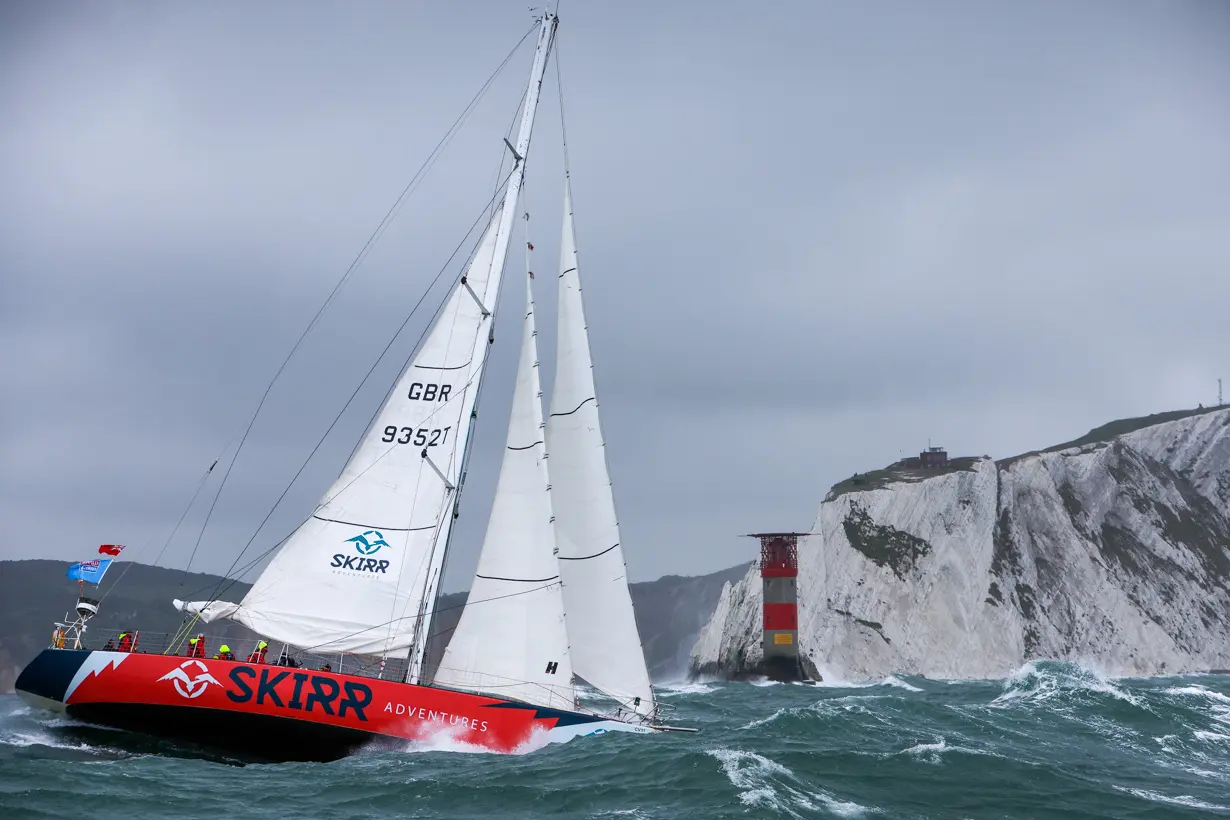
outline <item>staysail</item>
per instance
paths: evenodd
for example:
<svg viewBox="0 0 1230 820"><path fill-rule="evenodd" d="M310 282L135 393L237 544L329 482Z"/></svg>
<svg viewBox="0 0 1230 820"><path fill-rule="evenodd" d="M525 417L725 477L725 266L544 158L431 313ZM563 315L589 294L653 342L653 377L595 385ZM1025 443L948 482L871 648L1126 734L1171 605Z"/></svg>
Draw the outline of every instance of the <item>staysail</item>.
<svg viewBox="0 0 1230 820"><path fill-rule="evenodd" d="M550 484L544 438L544 428L531 281L527 278L527 312L506 445L484 541L468 600L433 680L439 684L566 710L575 708L575 695L556 556Z"/></svg>
<svg viewBox="0 0 1230 820"><path fill-rule="evenodd" d="M642 715L653 713L653 696L631 602L600 423L578 268L570 189L565 185L565 207L558 298L558 328L556 374L546 429L559 564L573 668L576 674Z"/></svg>
<svg viewBox="0 0 1230 820"><path fill-rule="evenodd" d="M291 535L239 605L221 602L184 605L207 621L225 615L268 638L317 651L405 656L415 637L416 625L431 578L433 558L448 522L470 425L469 418L484 360L490 314L485 307L498 285L495 256L501 209L497 209L463 277L412 363L402 375L370 430L312 515Z"/></svg>

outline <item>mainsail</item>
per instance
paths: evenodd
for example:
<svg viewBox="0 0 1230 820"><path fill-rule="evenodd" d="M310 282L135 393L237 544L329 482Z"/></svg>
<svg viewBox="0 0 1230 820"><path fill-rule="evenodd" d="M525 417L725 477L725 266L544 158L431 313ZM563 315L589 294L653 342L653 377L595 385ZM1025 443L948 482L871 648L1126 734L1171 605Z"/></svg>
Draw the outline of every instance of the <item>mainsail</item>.
<svg viewBox="0 0 1230 820"><path fill-rule="evenodd" d="M309 518L288 539L239 604L216 602L183 606L208 621L224 615L267 637L317 651L405 656L415 639L418 617L432 580L433 558L447 534L479 380L485 360L490 313L486 308L499 284L495 248L503 209L497 209L467 270L410 366L402 375L368 433Z"/></svg>
<svg viewBox="0 0 1230 820"><path fill-rule="evenodd" d="M565 185L565 207L558 298L558 330L556 371L546 435L550 464L560 572L573 667L576 674L642 715L653 713L653 696L631 602L600 423L578 268L570 189Z"/></svg>
<svg viewBox="0 0 1230 820"><path fill-rule="evenodd" d="M531 280L527 278L527 311L506 446L478 565L465 607L433 680L439 684L566 710L576 706L556 555L550 484L546 451Z"/></svg>
<svg viewBox="0 0 1230 820"><path fill-rule="evenodd" d="M547 59L558 23L556 15L543 15L515 147L511 146L514 160L504 194L473 259L412 365L403 373L374 424L312 516L283 545L240 604L220 601L175 604L207 621L227 616L274 640L317 651L410 657L409 680L416 682L426 648L429 624L450 534L470 430L494 318L511 227L519 196Z"/></svg>

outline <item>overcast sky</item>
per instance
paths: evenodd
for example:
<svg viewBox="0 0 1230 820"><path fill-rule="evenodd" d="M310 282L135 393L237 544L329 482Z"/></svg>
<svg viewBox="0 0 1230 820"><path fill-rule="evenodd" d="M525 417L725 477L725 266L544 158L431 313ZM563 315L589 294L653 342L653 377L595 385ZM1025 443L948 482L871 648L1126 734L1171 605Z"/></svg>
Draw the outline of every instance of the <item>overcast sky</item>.
<svg viewBox="0 0 1230 820"><path fill-rule="evenodd" d="M1225 2L809 3L564 2L560 41L579 248L607 445L631 579L715 571L753 557L748 531L809 528L830 484L936 443L957 454L1004 456L1066 440L1110 419L1216 402L1216 378L1230 376L1230 8ZM208 465L234 441L291 345L446 128L532 22L526 1L402 3L4 3L0 18L0 557L87 558L102 541L128 544L133 559L153 561ZM193 569L225 571L487 200L533 53L529 38L277 383L204 531ZM516 356L520 287L509 287L446 587L469 586L502 448ZM423 328L416 318L248 551L263 552L305 516L336 475ZM555 71L549 71L525 188L538 269L556 270L563 174ZM219 476L214 476L160 563L186 566ZM543 376L550 389L555 276L538 279ZM508 270L524 269L516 239Z"/></svg>

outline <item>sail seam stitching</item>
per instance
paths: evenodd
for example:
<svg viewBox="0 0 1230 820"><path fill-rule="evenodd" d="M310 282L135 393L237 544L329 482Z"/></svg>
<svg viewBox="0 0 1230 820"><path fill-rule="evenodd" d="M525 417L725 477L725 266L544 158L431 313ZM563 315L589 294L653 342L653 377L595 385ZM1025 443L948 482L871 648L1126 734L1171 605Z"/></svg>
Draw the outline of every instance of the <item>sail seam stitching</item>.
<svg viewBox="0 0 1230 820"><path fill-rule="evenodd" d="M461 370L469 367L472 362L472 361L459 366L450 367L448 366L435 366L418 364L414 364L413 367L420 369L445 370Z"/></svg>
<svg viewBox="0 0 1230 820"><path fill-rule="evenodd" d="M586 560L598 557L607 553L619 546L619 544L617 543L598 553L592 555L579 557L557 556L559 560L567 560L571 561Z"/></svg>
<svg viewBox="0 0 1230 820"><path fill-rule="evenodd" d="M316 515L311 516L318 520L332 523L336 523L348 526L363 527L368 527L372 525L326 518ZM428 527L410 528L382 527L374 527L382 531L399 532L412 532L433 529L434 525Z"/></svg>
<svg viewBox="0 0 1230 820"><path fill-rule="evenodd" d="M553 576L548 578L528 579L513 578L481 575L476 573L475 577L488 580L505 581L523 583L537 583L558 580L559 576Z"/></svg>
<svg viewBox="0 0 1230 820"><path fill-rule="evenodd" d="M596 401L596 397L591 397L584 400L574 409L565 413L554 413L550 414L550 417L559 417L573 414L577 412L587 403L592 401Z"/></svg>

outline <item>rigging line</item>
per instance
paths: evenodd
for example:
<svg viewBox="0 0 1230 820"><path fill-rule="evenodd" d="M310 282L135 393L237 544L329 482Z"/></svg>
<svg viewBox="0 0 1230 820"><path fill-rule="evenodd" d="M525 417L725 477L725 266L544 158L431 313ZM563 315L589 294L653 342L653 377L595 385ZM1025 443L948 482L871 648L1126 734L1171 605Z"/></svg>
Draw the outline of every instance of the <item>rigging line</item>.
<svg viewBox="0 0 1230 820"><path fill-rule="evenodd" d="M565 111L560 52L560 48L557 41L554 45L557 82L557 88L559 103L561 133L564 163L565 177L569 177L570 171L567 136L566 132ZM558 14L558 3L557 5L557 16Z"/></svg>
<svg viewBox="0 0 1230 820"><path fill-rule="evenodd" d="M444 297L438 304L436 309L425 325L424 329L404 360L399 373L404 373L409 367L424 340L433 328L434 324L447 304L452 293L452 288L456 286L456 280ZM498 195L498 190L472 224L465 235L426 290L423 298L436 286L444 272L453 261L462 247L478 225L482 224L488 210ZM393 379L388 389L367 422L366 430L370 430L376 419L384 407L392 393L398 386L400 377ZM480 234L469 254L469 259L473 258L481 244L484 234ZM347 461L352 458L364 441L365 435L357 440L348 457ZM381 360L393 343L392 339L385 349L377 363ZM458 279L467 272L464 266L458 275ZM410 317L409 316L398 331L398 335L408 322ZM450 368L428 368L433 370ZM393 449L389 448L385 454ZM416 303L415 310L419 307Z"/></svg>
<svg viewBox="0 0 1230 820"><path fill-rule="evenodd" d="M314 512L306 517L289 532L269 548L241 567L238 570L228 571L227 575L235 574L236 578L224 579L232 582L225 587L227 588L239 581L239 577L248 571L256 565L262 560L281 546L293 535L298 528L315 516ZM384 457L396 449L395 446L389 448L372 462L373 463L359 473L349 482L341 488L331 498L335 497L342 492L343 492L362 476ZM205 590L208 586L202 587L190 594ZM441 308L437 308L437 316ZM372 426L370 420L368 426ZM468 388L470 383L465 386ZM420 343L423 337L420 337ZM387 401L387 393L386 398Z"/></svg>
<svg viewBox="0 0 1230 820"><path fill-rule="evenodd" d="M152 566L158 566L179 528L194 505L196 500L212 472L238 437L239 434L237 430L232 437L202 476L188 504L181 514L175 526L167 537L161 549L152 562ZM99 599L100 604L121 584L134 562L130 560L124 566L119 575ZM149 540L140 548L136 551L136 555L141 555L152 544L157 540L155 536L151 536ZM180 583L182 587L183 578Z"/></svg>
<svg viewBox="0 0 1230 820"><path fill-rule="evenodd" d="M489 202L471 226L465 237L458 244L450 256L409 314L393 335L378 358L373 364L312 450L244 547L223 576L223 580L230 580L230 583L224 585L220 582L211 600L229 588L237 579L228 579L234 569L301 474L376 369L444 273L448 269L476 226L480 224L491 202ZM437 316L451 294L451 289L436 309ZM430 328L430 323L419 340L420 344ZM352 480L351 483L365 473L366 469ZM390 391L396 387L396 381Z"/></svg>
<svg viewBox="0 0 1230 820"><path fill-rule="evenodd" d="M507 257L507 250L503 260L492 259L492 265L501 265L501 278L492 302L493 313L488 330L489 343L484 346L477 384L472 385L476 393L469 420L462 420L468 424L469 432L472 434L476 425L477 413L487 366L491 355L495 337L496 315L503 278L503 270ZM451 503L444 514L451 515L455 519L460 516L460 499L467 474L474 435L468 435L466 445L461 454L458 466L458 477L457 486L450 499ZM443 580L447 570L451 539L454 532L450 524L449 533L445 540L444 553L439 566L433 603L433 607L438 604L442 592ZM532 88L532 80L527 80L524 90L509 122L504 141L511 145L511 138L519 120L519 115L528 99ZM505 180L505 185L518 166L514 161ZM516 206L524 196L524 182L525 176L523 171L523 185ZM424 584L424 595L432 579L426 578ZM501 171L506 157L502 152L499 168ZM498 195L502 187L497 185L493 197ZM467 391L471 388L472 379L466 386ZM431 640L429 635L424 641ZM425 613L426 618L432 617ZM441 519L442 526L445 519ZM433 551L437 545L433 544Z"/></svg>
<svg viewBox="0 0 1230 820"><path fill-rule="evenodd" d="M351 396L347 403L342 409L322 438L318 443L299 470L286 489L275 503L273 507L259 526L256 532L248 542L227 571L224 577L220 581L214 592L210 597L211 600L216 600L220 594L224 592L236 583L240 579L226 577L233 573L235 566L250 547L259 532L267 522L286 495L290 488L306 466L307 462L311 459L322 444L324 439L335 426L341 415L353 401L358 391L371 375L375 368L383 358L392 344L408 322L410 317L407 317L407 319L398 330L389 344L368 373L360 384L359 388L356 388L355 394ZM488 209L494 205L494 201L498 196L500 192L507 183L509 178L516 169L516 164L511 168L502 185L497 185L492 197L477 218L466 235L467 238L474 229L482 220ZM301 521L299 525L280 541L276 543L271 547L244 566L244 572L248 571L262 560L281 546L289 539L303 522ZM419 301L420 305L426 296L435 285L465 242L464 237L448 260L442 268ZM354 477L346 486L342 488L339 492L343 491L357 480L371 468L377 462L394 449L390 448L388 451L377 458L375 462L364 469L364 471ZM443 308L447 298L439 304L432 318L433 322ZM490 344L485 348L483 364L485 364L490 355ZM428 327L423 333L416 344L416 349L430 329L430 321ZM369 421L368 426L370 426L383 405L383 403L377 409ZM396 386L396 381L385 394L385 401L387 401L388 397ZM462 476L464 477L465 462L467 460L463 458L462 469ZM476 388L481 392L481 385L482 381L480 377L479 383ZM354 453L360 444L357 443L351 454L352 458ZM413 354L413 351L407 358L406 362L408 363ZM470 384L467 382L467 389L469 389ZM419 309L417 304L414 310ZM303 520L309 520L311 516ZM495 328L493 322L492 330ZM506 58L505 61L506 63L509 58ZM522 40L526 39L523 36ZM457 501L455 497L454 502ZM514 120L515 123L515 115Z"/></svg>
<svg viewBox="0 0 1230 820"><path fill-rule="evenodd" d="M301 525L312 518L310 514L282 538L265 551L234 572L237 577L229 580L237 584L239 578L287 541ZM210 583L196 589L186 594L184 601L207 590L210 586L214 586L216 592L218 585Z"/></svg>
<svg viewBox="0 0 1230 820"><path fill-rule="evenodd" d="M202 477L187 507L181 515L172 531L164 543L162 548L153 561L153 565L157 566L165 553L186 516L193 506L204 485L212 474L217 465L221 462L225 454L238 436L237 431L218 457L213 461Z"/></svg>
<svg viewBox="0 0 1230 820"><path fill-rule="evenodd" d="M245 430L235 453L230 461L211 504L185 570L185 576L191 566L222 491L258 416L273 387L297 351L354 272L361 264L397 213L412 190L418 186L443 149L470 115L481 98L535 28L531 26L490 76L436 146L387 212L384 217L294 344L266 388Z"/></svg>
<svg viewBox="0 0 1230 820"><path fill-rule="evenodd" d="M530 83L528 79L514 109L504 136L505 141L511 144L515 129L516 129L523 104L530 90ZM500 176L504 171L504 164L508 159L508 152L501 152L495 175L496 181L495 186L493 190L498 190L500 186L498 182Z"/></svg>
<svg viewBox="0 0 1230 820"><path fill-rule="evenodd" d="M153 561L153 566L158 566L158 563L191 509L194 505L210 475L220 459L215 460L200 479L188 504L185 508L160 551ZM121 584L134 562L130 560L124 566L123 570L103 595L99 599L99 605ZM183 578L180 583L182 587Z"/></svg>
<svg viewBox="0 0 1230 820"><path fill-rule="evenodd" d="M487 206L475 221L466 235L467 238L473 231L475 226L480 223L486 213L488 208L492 209L492 217L494 217L494 206L500 192L507 183L515 169L515 166L507 172L501 183L500 176L503 171L503 167L505 159L505 153L501 152L496 174L496 180L493 188L492 195L488 202ZM409 365L412 360L416 350L431 329L432 325L447 302L447 300L441 302L436 311L427 324L426 328L405 360L402 368L403 372ZM390 396L397 385L397 381L395 379L390 386L383 399L370 418L368 422L368 429L372 425ZM513 114L506 136L511 135L512 131L516 124L518 114L522 103L518 102L518 108ZM360 438L352 449L349 457L352 457L364 440ZM480 235L479 239L470 255L471 259L476 251L478 246L481 242L482 236ZM522 92L522 100L528 92L528 84L527 90ZM457 254L455 249L453 256L450 256L449 262L451 263L452 259ZM528 37L528 32L522 39L523 42L526 36ZM467 363L467 367L471 363ZM464 243L464 237L462 241Z"/></svg>
<svg viewBox="0 0 1230 820"><path fill-rule="evenodd" d="M496 601L533 593L549 587L553 584L546 584L539 587L470 602L469 600L459 604L441 608L437 606L429 612L424 613L423 617L427 618L443 612L478 604ZM321 647L345 638L351 638L387 626L388 622L364 628L325 643L300 648L302 652L311 652ZM398 617L391 622L412 619L416 619L420 616L416 614Z"/></svg>

